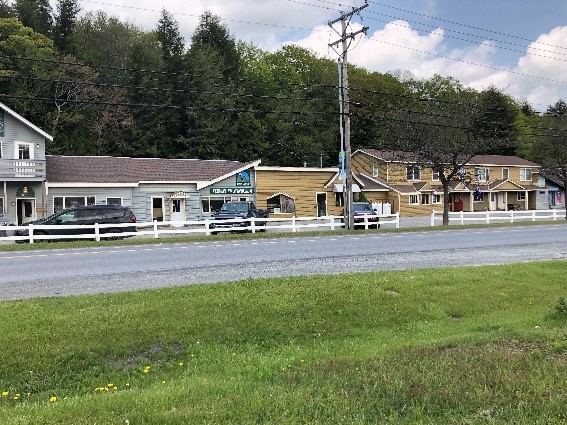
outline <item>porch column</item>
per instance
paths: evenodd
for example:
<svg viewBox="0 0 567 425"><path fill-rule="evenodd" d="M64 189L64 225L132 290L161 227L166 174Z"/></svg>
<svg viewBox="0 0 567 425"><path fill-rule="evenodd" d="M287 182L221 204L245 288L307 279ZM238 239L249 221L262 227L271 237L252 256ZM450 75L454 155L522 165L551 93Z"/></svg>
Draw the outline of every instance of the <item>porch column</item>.
<svg viewBox="0 0 567 425"><path fill-rule="evenodd" d="M527 189L525 192L524 206L524 210L528 210L529 208L529 195Z"/></svg>
<svg viewBox="0 0 567 425"><path fill-rule="evenodd" d="M7 214L8 212L8 207L7 190L7 183L5 180L3 183L4 207L4 213Z"/></svg>
<svg viewBox="0 0 567 425"><path fill-rule="evenodd" d="M469 208L470 212L474 212L474 192L470 192L469 197Z"/></svg>

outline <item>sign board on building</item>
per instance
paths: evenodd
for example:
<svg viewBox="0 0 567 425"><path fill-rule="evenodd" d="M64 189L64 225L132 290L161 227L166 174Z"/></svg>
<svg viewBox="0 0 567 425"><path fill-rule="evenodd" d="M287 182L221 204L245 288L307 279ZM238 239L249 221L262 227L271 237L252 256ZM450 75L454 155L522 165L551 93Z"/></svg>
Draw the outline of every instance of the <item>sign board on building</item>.
<svg viewBox="0 0 567 425"><path fill-rule="evenodd" d="M236 176L236 186L250 186L251 184L251 175L250 171L241 171L243 172L239 172Z"/></svg>
<svg viewBox="0 0 567 425"><path fill-rule="evenodd" d="M254 188L249 188L240 187L236 188L211 188L210 190L210 194L216 195L247 194L253 194L254 192Z"/></svg>

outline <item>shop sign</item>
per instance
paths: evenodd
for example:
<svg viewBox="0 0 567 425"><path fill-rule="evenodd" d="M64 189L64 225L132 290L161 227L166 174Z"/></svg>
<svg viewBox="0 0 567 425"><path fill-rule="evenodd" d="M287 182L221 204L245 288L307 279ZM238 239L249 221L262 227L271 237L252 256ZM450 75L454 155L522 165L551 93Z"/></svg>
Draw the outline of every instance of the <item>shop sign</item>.
<svg viewBox="0 0 567 425"><path fill-rule="evenodd" d="M242 194L253 194L254 192L254 188L246 188L240 187L238 188L211 188L210 190L210 194L217 195L221 195Z"/></svg>
<svg viewBox="0 0 567 425"><path fill-rule="evenodd" d="M241 171L243 172L239 172L236 176L236 186L250 186L251 184L251 175L250 171Z"/></svg>

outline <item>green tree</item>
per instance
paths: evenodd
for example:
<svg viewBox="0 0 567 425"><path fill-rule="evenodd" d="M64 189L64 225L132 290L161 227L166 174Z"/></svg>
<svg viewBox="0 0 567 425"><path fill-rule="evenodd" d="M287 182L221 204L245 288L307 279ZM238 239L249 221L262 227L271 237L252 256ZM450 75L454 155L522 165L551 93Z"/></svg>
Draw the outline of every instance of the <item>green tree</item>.
<svg viewBox="0 0 567 425"><path fill-rule="evenodd" d="M188 86L190 90L185 103L188 112L187 131L188 143L186 155L207 159L216 159L223 158L230 140L228 135L235 134L233 126L238 119L238 110L237 97L241 94L237 78L240 72L240 57L234 40L230 35L226 27L220 23L220 18L207 11L201 16L199 25L192 37L191 44L185 59L187 70L190 75Z"/></svg>
<svg viewBox="0 0 567 425"><path fill-rule="evenodd" d="M53 81L57 57L53 42L45 36L36 32L30 28L25 26L18 20L14 18L0 19L0 77L0 92L6 96L6 102L19 113L42 128L51 128L46 119L46 115L50 107L49 103L44 101L38 101L37 98L49 98L52 92Z"/></svg>
<svg viewBox="0 0 567 425"><path fill-rule="evenodd" d="M517 121L519 110L518 106L510 97L505 95L493 86L480 93L479 100L479 109L475 117L473 124L477 139L486 141L488 147L483 152L487 154L514 155L516 154L517 141L518 137Z"/></svg>
<svg viewBox="0 0 567 425"><path fill-rule="evenodd" d="M200 21L192 37L189 55L191 58L198 50L205 49L211 52L215 52L217 64L224 78L234 78L239 75L240 59L235 40L230 34L227 28L220 22L220 18L209 11L205 11L200 17Z"/></svg>
<svg viewBox="0 0 567 425"><path fill-rule="evenodd" d="M475 124L480 111L478 94L465 88L454 79L435 76L431 80L411 81L409 87L418 96L405 112L405 118L400 118L400 139L397 146L402 150L400 159L424 168L429 168L439 173L439 179L443 188L444 197L443 214L443 225L449 225L450 187L451 181L464 178L461 171L474 156L486 152L487 142L477 136Z"/></svg>
<svg viewBox="0 0 567 425"><path fill-rule="evenodd" d="M538 163L542 168L542 173L545 175L562 182L563 188L567 188L567 104L562 100L560 100L553 105L549 106L544 116L540 118L531 159ZM567 209L565 219L567 220Z"/></svg>
<svg viewBox="0 0 567 425"><path fill-rule="evenodd" d="M14 7L16 13L16 17L21 21L23 25L31 28L35 31L44 35L49 36L51 35L53 22L52 15L52 9L49 0L15 0Z"/></svg>
<svg viewBox="0 0 567 425"><path fill-rule="evenodd" d="M77 0L58 0L57 7L57 13L55 17L55 24L53 33L53 37L56 46L61 54L73 54L75 49L74 48L72 37L77 23L77 18L80 11L80 7Z"/></svg>
<svg viewBox="0 0 567 425"><path fill-rule="evenodd" d="M16 17L16 12L8 1L9 0L0 0L0 19Z"/></svg>

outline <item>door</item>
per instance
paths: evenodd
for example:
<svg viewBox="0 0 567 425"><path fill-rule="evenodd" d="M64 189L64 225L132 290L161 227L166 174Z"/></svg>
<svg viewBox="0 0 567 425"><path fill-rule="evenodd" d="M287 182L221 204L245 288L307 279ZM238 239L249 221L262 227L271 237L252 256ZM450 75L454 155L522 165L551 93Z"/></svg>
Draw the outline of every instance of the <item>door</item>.
<svg viewBox="0 0 567 425"><path fill-rule="evenodd" d="M327 216L327 193L317 193L316 197L317 205L317 215L318 217Z"/></svg>
<svg viewBox="0 0 567 425"><path fill-rule="evenodd" d="M35 199L17 199L17 224L20 225L36 220L36 216Z"/></svg>
<svg viewBox="0 0 567 425"><path fill-rule="evenodd" d="M185 198L173 198L168 202L170 203L169 207L170 207L171 216L170 221L172 222L172 226L179 227L183 226L183 222L185 221Z"/></svg>
<svg viewBox="0 0 567 425"><path fill-rule="evenodd" d="M504 192L499 192L498 194L497 209L500 210L506 210L506 193Z"/></svg>
<svg viewBox="0 0 567 425"><path fill-rule="evenodd" d="M497 197L496 199L497 194L493 192L491 194L490 192L490 197L489 210L491 211L495 211L497 208Z"/></svg>
<svg viewBox="0 0 567 425"><path fill-rule="evenodd" d="M464 203L461 194L453 194L453 211L455 212L459 212L464 211Z"/></svg>

